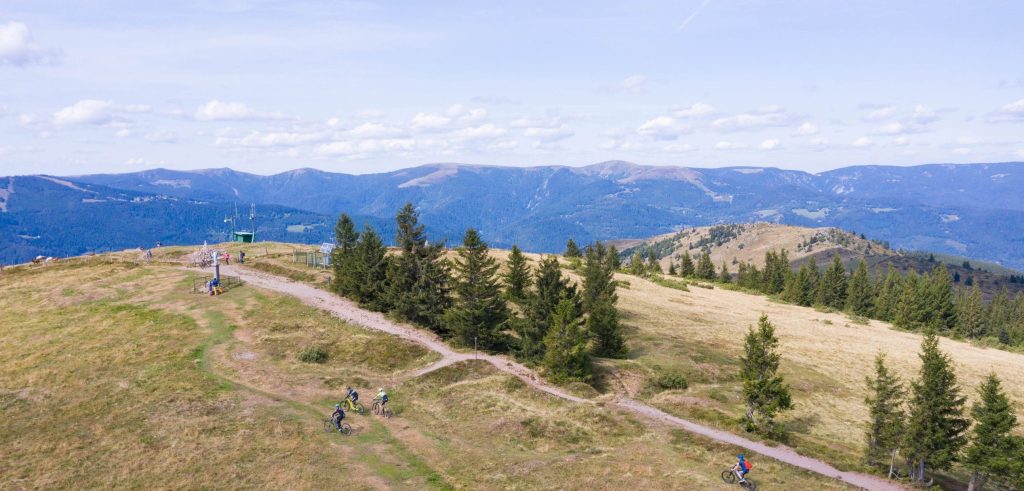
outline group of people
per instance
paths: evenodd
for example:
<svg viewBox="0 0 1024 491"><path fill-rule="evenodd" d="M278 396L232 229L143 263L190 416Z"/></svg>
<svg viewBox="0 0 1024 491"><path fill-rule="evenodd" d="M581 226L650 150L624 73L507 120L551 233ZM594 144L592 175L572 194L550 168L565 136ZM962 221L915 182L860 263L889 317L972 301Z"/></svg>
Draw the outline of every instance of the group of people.
<svg viewBox="0 0 1024 491"><path fill-rule="evenodd" d="M345 399L335 405L335 411L331 414L331 419L338 431L341 432L341 424L346 415L343 405L343 403L347 405L350 410L354 410L359 397L358 392L349 385L346 389ZM381 386L378 390L375 401L379 401L382 413L389 400L389 396Z"/></svg>

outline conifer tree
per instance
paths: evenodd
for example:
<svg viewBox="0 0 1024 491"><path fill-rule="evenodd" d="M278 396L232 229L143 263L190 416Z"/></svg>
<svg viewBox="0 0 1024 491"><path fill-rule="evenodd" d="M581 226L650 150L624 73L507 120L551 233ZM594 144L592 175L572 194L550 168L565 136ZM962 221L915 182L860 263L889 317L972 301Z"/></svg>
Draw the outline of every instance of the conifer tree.
<svg viewBox="0 0 1024 491"><path fill-rule="evenodd" d="M861 259L858 264L857 268L851 277L848 285L846 303L846 310L855 315L867 317L872 315L874 303L874 293L871 285L867 266L865 260Z"/></svg>
<svg viewBox="0 0 1024 491"><path fill-rule="evenodd" d="M606 256L606 261L609 267L613 271L618 271L622 268L621 261L619 256L619 252L615 246L611 245L608 249Z"/></svg>
<svg viewBox="0 0 1024 491"><path fill-rule="evenodd" d="M1002 332L1007 332L1012 326L1011 319L1013 316L1013 307L1007 290L1004 286L988 305L986 324L990 327L990 331L997 336Z"/></svg>
<svg viewBox="0 0 1024 491"><path fill-rule="evenodd" d="M662 269L658 260L657 256L653 249L649 249L647 257L648 261L647 267L647 271L651 273L662 273Z"/></svg>
<svg viewBox="0 0 1024 491"><path fill-rule="evenodd" d="M953 301L952 278L945 266L940 264L928 276L928 280L922 293L925 297L925 324L941 333L950 333L955 326L956 309Z"/></svg>
<svg viewBox="0 0 1024 491"><path fill-rule="evenodd" d="M443 328L442 317L451 304L449 267L443 256L444 244L427 244L424 227L418 220L418 214L411 203L407 203L396 216L397 229L396 242L400 249L399 255L389 263L387 274L388 294L388 303L399 318L422 325L442 334L447 334Z"/></svg>
<svg viewBox="0 0 1024 491"><path fill-rule="evenodd" d="M747 407L743 422L748 431L760 431L770 435L775 434L774 417L780 411L793 408L788 385L778 373L779 363L781 356L778 352L778 341L774 334L774 327L769 321L767 315L761 314L757 330L750 328L745 340L744 354L741 358L741 378L743 382L743 392Z"/></svg>
<svg viewBox="0 0 1024 491"><path fill-rule="evenodd" d="M680 270L680 275L684 277L694 277L696 273L695 265L688 251L686 251L682 257L681 261Z"/></svg>
<svg viewBox="0 0 1024 491"><path fill-rule="evenodd" d="M763 278L762 283L762 291L767 294L772 295L783 292L786 284L786 272L791 270L788 258L788 253L784 248L777 251L768 251L765 255L765 268L762 274Z"/></svg>
<svg viewBox="0 0 1024 491"><path fill-rule="evenodd" d="M889 464L889 476L893 474L896 454L901 444L904 430L904 414L903 407L905 391L899 378L886 367L884 354L880 353L875 357L875 378L865 377L870 394L864 399L869 411L869 421L866 434L867 445L866 452L866 459L869 465L878 465L884 463Z"/></svg>
<svg viewBox="0 0 1024 491"><path fill-rule="evenodd" d="M351 296L354 290L354 282L352 276L352 252L358 239L358 234L355 230L354 223L348 215L344 213L340 215L335 228L335 238L336 246L331 255L331 262L334 278L333 286L335 292L343 296Z"/></svg>
<svg viewBox="0 0 1024 491"><path fill-rule="evenodd" d="M984 381L979 390L979 399L972 407L971 414L975 423L970 436L970 441L963 460L966 467L972 471L968 491L981 489L989 478L995 477L1004 480L1014 474L1014 467L1022 455L1012 433L1017 424L1015 414L996 374L992 373Z"/></svg>
<svg viewBox="0 0 1024 491"><path fill-rule="evenodd" d="M696 268L696 276L701 279L708 280L712 280L716 279L716 272L712 261L711 261L709 253L705 251L699 257Z"/></svg>
<svg viewBox="0 0 1024 491"><path fill-rule="evenodd" d="M531 283L530 268L527 260L520 249L513 244L509 258L506 264L507 269L503 277L504 284L507 297L514 302L521 303L526 300Z"/></svg>
<svg viewBox="0 0 1024 491"><path fill-rule="evenodd" d="M456 295L452 308L446 312L445 317L448 327L464 346L478 346L485 349L499 349L505 346L504 333L509 317L509 312L501 291L498 273L499 265L497 260L488 255L488 246L479 236L477 231L471 228L465 232L462 247L457 251L458 257L452 266L456 274L453 283L453 289Z"/></svg>
<svg viewBox="0 0 1024 491"><path fill-rule="evenodd" d="M572 238L569 238L567 242L566 248L564 254L563 254L565 258L577 258L581 257L581 253L577 245Z"/></svg>
<svg viewBox="0 0 1024 491"><path fill-rule="evenodd" d="M894 269L891 264L888 267L887 273L877 294L874 313L876 318L885 321L891 321L894 319L898 301L902 290L902 278Z"/></svg>
<svg viewBox="0 0 1024 491"><path fill-rule="evenodd" d="M607 253L602 244L599 242L587 248L583 270L583 308L587 314L586 331L593 341L593 355L601 357L620 357L625 354L625 345L616 307L617 298L614 271L609 268L604 257Z"/></svg>
<svg viewBox="0 0 1024 491"><path fill-rule="evenodd" d="M558 257L551 255L540 260L534 279L535 290L529 297L525 311L525 318L520 325L518 356L528 361L540 361L544 353L544 339L550 325L551 316L563 296L574 299L578 296L574 287L569 285L568 280L562 277Z"/></svg>
<svg viewBox="0 0 1024 491"><path fill-rule="evenodd" d="M833 309L841 309L845 307L847 290L846 272L839 254L834 256L831 264L823 277L818 289L818 301L820 304Z"/></svg>
<svg viewBox="0 0 1024 491"><path fill-rule="evenodd" d="M646 269L644 260L644 256L639 250L635 251L630 260L629 267L629 272L637 276L644 276L646 272Z"/></svg>
<svg viewBox="0 0 1024 491"><path fill-rule="evenodd" d="M919 330L925 327L926 310L928 307L925 302L925 295L922 293L924 289L922 285L925 281L912 269L909 274L901 281L901 287L897 301L894 307L893 321L894 325L900 328L910 330Z"/></svg>
<svg viewBox="0 0 1024 491"><path fill-rule="evenodd" d="M353 274L353 299L361 305L375 311L386 311L389 307L387 300L387 277L388 262L387 249L380 237L369 224L366 223L364 231L360 236L352 254Z"/></svg>
<svg viewBox="0 0 1024 491"><path fill-rule="evenodd" d="M985 309L979 287L975 285L968 291L960 291L956 305L957 312L956 321L956 326L953 332L960 337L970 339L977 339L986 336L986 326L987 322Z"/></svg>
<svg viewBox="0 0 1024 491"><path fill-rule="evenodd" d="M591 373L591 366L590 359L587 349L587 341L585 333L581 325L582 321L578 301L563 295L550 317L550 324L544 339L545 348L543 362L548 378L555 383L560 383L568 381L589 381Z"/></svg>
<svg viewBox="0 0 1024 491"><path fill-rule="evenodd" d="M718 276L718 280L723 283L729 283L732 281L732 277L728 269L727 265L724 260L721 264L721 268Z"/></svg>
<svg viewBox="0 0 1024 491"><path fill-rule="evenodd" d="M676 276L678 272L674 261L670 261L669 264L668 275L672 276Z"/></svg>
<svg viewBox="0 0 1024 491"><path fill-rule="evenodd" d="M907 425L903 443L906 456L911 465L911 478L918 483L925 483L925 474L928 468L946 470L955 461L959 452L966 442L965 432L970 424L964 416L965 397L961 396L950 358L940 351L938 345L939 341L934 329L925 331L920 356L922 363L919 378L911 383Z"/></svg>

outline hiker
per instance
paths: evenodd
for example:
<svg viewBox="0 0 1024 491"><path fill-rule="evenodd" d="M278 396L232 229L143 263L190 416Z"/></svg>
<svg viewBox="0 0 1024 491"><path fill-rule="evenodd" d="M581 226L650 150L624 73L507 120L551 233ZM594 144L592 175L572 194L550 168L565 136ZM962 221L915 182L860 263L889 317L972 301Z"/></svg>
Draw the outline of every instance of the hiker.
<svg viewBox="0 0 1024 491"><path fill-rule="evenodd" d="M240 251L239 254L239 258L238 260L239 264L244 264L245 254L245 252L244 251Z"/></svg>

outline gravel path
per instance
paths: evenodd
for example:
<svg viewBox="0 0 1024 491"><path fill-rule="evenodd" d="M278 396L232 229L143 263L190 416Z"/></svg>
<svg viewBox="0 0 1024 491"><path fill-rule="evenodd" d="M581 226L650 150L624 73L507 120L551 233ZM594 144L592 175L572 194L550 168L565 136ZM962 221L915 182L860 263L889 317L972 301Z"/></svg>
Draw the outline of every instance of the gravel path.
<svg viewBox="0 0 1024 491"><path fill-rule="evenodd" d="M441 359L433 364L414 372L413 376L419 376L461 361L476 359L487 361L500 370L516 376L534 388L563 399L579 403L593 404L595 402L571 394L540 379L533 370L505 356L484 354L461 353L454 350L433 333L391 320L380 313L365 310L349 300L300 282L243 267L222 266L222 273L237 276L250 285L295 296L308 305L325 310L353 324L388 333L424 346L441 355ZM823 461L801 455L785 445L773 446L750 440L734 434L670 415L656 408L631 399L618 399L614 404L620 408L631 412L651 421L674 426L719 442L735 445L791 465L868 490L895 491L907 489L897 483L878 477L862 473L841 471Z"/></svg>

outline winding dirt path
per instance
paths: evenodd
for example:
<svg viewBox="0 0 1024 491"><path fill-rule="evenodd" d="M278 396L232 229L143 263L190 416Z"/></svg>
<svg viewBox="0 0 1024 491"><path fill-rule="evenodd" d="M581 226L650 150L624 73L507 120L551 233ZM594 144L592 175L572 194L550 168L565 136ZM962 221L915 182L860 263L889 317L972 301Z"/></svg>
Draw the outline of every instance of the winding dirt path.
<svg viewBox="0 0 1024 491"><path fill-rule="evenodd" d="M308 305L325 310L346 321L368 328L388 333L419 344L441 355L440 360L413 373L413 376L419 376L458 362L475 359L487 361L500 370L516 376L532 387L560 398L579 403L593 404L595 402L571 394L540 379L535 371L505 356L485 354L461 353L454 350L433 333L394 321L379 313L365 310L349 300L300 282L243 267L222 266L222 273L237 276L252 286L295 296ZM650 421L674 426L719 442L739 446L790 465L864 489L882 491L897 491L906 489L897 483L875 476L854 472L841 471L823 461L801 455L785 445L773 446L747 439L729 432L709 427L671 415L653 407L632 399L618 399L614 405Z"/></svg>

